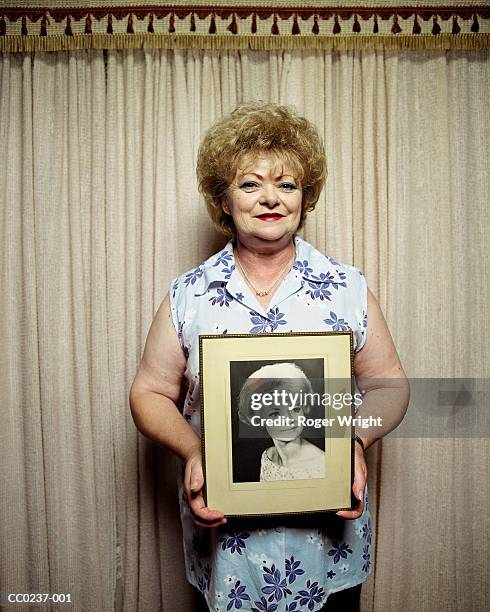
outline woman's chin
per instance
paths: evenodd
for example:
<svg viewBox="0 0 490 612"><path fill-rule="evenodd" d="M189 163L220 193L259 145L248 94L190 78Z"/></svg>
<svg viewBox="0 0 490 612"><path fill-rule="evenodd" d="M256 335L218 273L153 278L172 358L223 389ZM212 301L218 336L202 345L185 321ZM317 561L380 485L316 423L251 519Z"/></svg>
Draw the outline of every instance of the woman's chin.
<svg viewBox="0 0 490 612"><path fill-rule="evenodd" d="M290 442L296 440L300 437L302 433L302 429L299 428L286 433L270 436L274 440L272 441Z"/></svg>
<svg viewBox="0 0 490 612"><path fill-rule="evenodd" d="M294 228L290 227L286 228L274 227L268 227L260 228L247 235L247 238L267 242L290 241L295 232ZM245 237L244 235L241 236Z"/></svg>

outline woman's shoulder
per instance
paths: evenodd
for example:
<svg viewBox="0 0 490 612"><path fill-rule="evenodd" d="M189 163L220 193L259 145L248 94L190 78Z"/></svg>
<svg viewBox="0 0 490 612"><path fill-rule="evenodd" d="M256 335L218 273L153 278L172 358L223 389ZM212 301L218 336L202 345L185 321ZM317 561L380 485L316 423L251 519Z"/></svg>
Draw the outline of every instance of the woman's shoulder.
<svg viewBox="0 0 490 612"><path fill-rule="evenodd" d="M304 457L307 458L315 459L319 457L324 457L324 451L314 444L307 440L303 439L304 451Z"/></svg>
<svg viewBox="0 0 490 612"><path fill-rule="evenodd" d="M266 462L270 462L277 463L277 451L274 445L264 450L262 454L262 458L261 459L262 463Z"/></svg>
<svg viewBox="0 0 490 612"><path fill-rule="evenodd" d="M299 236L295 236L296 252L296 260L294 266L305 278L309 278L315 280L328 279L329 281L336 280L340 284L347 280L357 279L363 275L360 269L355 266L340 261L330 256L323 253Z"/></svg>
<svg viewBox="0 0 490 612"><path fill-rule="evenodd" d="M171 281L170 288L171 296L175 298L178 294L189 292L196 294L204 291L211 282L221 282L228 279L234 266L233 251L232 241L229 241L224 247L203 261L199 264L176 277Z"/></svg>

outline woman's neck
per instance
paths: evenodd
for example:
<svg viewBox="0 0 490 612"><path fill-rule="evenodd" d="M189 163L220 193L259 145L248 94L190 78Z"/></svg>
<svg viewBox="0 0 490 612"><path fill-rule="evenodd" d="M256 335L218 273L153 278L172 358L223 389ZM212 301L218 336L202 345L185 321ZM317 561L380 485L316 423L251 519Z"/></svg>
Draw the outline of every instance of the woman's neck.
<svg viewBox="0 0 490 612"><path fill-rule="evenodd" d="M294 262L295 250L295 244L291 237L288 242L275 246L280 248L273 249L269 246L256 248L255 245L247 243L238 238L235 244L235 251L237 255L238 265L245 274L248 281L255 287L262 289L269 287L279 276L284 277L287 273Z"/></svg>
<svg viewBox="0 0 490 612"><path fill-rule="evenodd" d="M295 246L292 239L279 250L266 252L262 250L256 250L250 247L238 240L235 247L236 263L245 281L253 292L257 300L263 309L267 311L273 297L280 284L289 271L294 262L295 250Z"/></svg>
<svg viewBox="0 0 490 612"><path fill-rule="evenodd" d="M295 251L295 247L294 240L292 235L287 235L277 241L269 241L259 240L242 236L238 236L235 242L235 248L241 261L246 265L251 267L260 266L266 266L268 270L272 266L280 267L285 264Z"/></svg>
<svg viewBox="0 0 490 612"><path fill-rule="evenodd" d="M280 460L279 463L284 466L287 467L297 459L302 449L303 441L300 435L299 437L293 440L289 441L285 441L274 439L273 438L273 442Z"/></svg>

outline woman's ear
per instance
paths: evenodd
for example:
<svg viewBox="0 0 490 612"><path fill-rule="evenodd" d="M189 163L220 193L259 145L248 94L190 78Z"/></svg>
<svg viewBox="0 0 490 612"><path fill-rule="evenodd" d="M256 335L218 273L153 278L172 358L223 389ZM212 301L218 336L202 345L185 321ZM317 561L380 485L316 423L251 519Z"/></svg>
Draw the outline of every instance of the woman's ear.
<svg viewBox="0 0 490 612"><path fill-rule="evenodd" d="M221 198L221 204L222 208L225 213L230 215L231 214L230 211L226 196L227 195L223 195Z"/></svg>

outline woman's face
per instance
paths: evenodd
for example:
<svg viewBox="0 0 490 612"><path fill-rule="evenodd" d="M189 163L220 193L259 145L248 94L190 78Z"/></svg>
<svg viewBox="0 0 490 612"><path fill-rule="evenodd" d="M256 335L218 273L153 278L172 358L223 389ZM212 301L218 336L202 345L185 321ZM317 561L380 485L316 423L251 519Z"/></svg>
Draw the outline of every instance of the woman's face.
<svg viewBox="0 0 490 612"><path fill-rule="evenodd" d="M279 392L286 391L286 395L279 400L276 404L262 410L262 417L276 419L277 425L266 425L267 432L272 439L284 441L288 442L296 439L302 434L304 427L298 423L300 416L304 416L304 412L298 400L299 394L308 392L309 390L302 381L294 379L284 379L278 387ZM292 399L290 393L292 397L296 396L296 400Z"/></svg>
<svg viewBox="0 0 490 612"><path fill-rule="evenodd" d="M276 418L279 416L283 416L279 425L266 425L266 431L272 439L282 441L289 442L296 439L301 436L304 427L298 423L298 417L304 415L303 411L301 407L296 407L291 409L282 407L273 408L263 416L267 418Z"/></svg>
<svg viewBox="0 0 490 612"><path fill-rule="evenodd" d="M232 216L237 232L238 238L243 241L251 238L266 241L274 241L292 237L299 225L301 217L302 199L302 190L299 182L292 173L292 169L270 157L264 156L251 163L247 164L245 160L239 166L235 177L222 200L222 205L224 212Z"/></svg>

